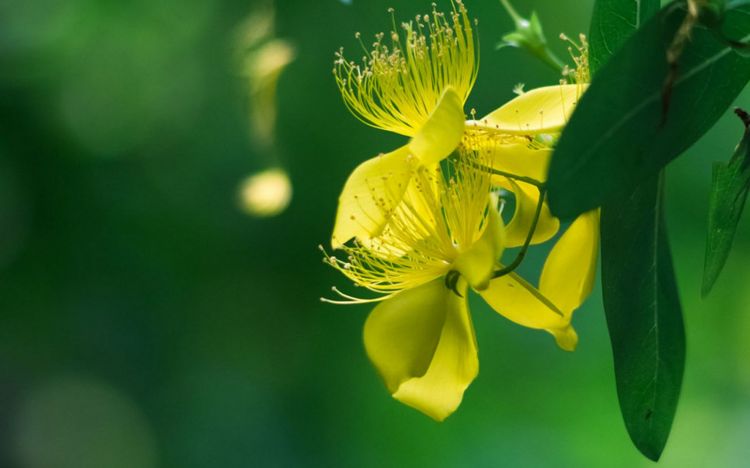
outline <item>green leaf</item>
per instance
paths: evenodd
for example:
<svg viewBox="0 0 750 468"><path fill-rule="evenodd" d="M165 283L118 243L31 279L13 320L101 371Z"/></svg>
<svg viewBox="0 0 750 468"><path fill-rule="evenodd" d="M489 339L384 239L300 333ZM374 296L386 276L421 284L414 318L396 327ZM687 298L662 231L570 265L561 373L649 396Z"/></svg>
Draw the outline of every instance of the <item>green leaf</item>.
<svg viewBox="0 0 750 468"><path fill-rule="evenodd" d="M601 67L615 52L619 50L629 37L643 24L651 17L658 12L660 5L660 0L597 0L594 5L589 33L589 57L592 74L597 72Z"/></svg>
<svg viewBox="0 0 750 468"><path fill-rule="evenodd" d="M682 338L681 316L666 236L662 229L662 203L657 179L637 187L629 197L618 197L602 205L601 237L602 241L602 279L607 319L615 364L615 374L622 415L631 438L638 449L650 459L658 459L667 440L678 398L684 361L684 338L665 342L660 336L660 326L678 326L671 332ZM659 0L599 0L595 3L590 32L590 61L595 74L659 8ZM665 384L663 368L679 370L671 374L679 376ZM677 325L659 323L664 317L677 317ZM665 355L664 345L677 347L681 352Z"/></svg>
<svg viewBox="0 0 750 468"><path fill-rule="evenodd" d="M750 6L742 5L730 8L712 30L699 25L694 28L678 61L675 78L666 90L670 69L665 56L685 15L684 5L674 3L665 7L630 38L598 72L583 97L561 137L551 162L548 182L550 207L557 217L570 218L631 192L640 182L656 175L663 166L698 140L720 117L750 79L750 60L741 56L728 41L743 42L750 40ZM662 95L664 89L669 105L664 107Z"/></svg>
<svg viewBox="0 0 750 468"><path fill-rule="evenodd" d="M744 208L750 186L750 115L737 108L736 113L742 119L745 126L744 136L737 147L734 154L728 163L718 162L714 164L709 208L707 242L706 246L704 271L702 289L702 295L706 296L711 290L723 268L728 257L736 231L737 225Z"/></svg>
<svg viewBox="0 0 750 468"><path fill-rule="evenodd" d="M614 360L618 396L623 417L632 441L643 454L654 461L659 459L668 437L678 401L685 361L685 341L683 320L665 228L662 195L662 174L636 188L618 207L608 206L601 213L602 241L602 275L603 297Z"/></svg>

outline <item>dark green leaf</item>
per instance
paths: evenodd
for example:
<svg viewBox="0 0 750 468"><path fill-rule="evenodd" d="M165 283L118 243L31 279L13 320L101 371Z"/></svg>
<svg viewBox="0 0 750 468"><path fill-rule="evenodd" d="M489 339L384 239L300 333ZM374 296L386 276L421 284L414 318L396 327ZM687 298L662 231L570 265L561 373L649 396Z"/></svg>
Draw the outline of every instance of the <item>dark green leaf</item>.
<svg viewBox="0 0 750 468"><path fill-rule="evenodd" d="M690 146L716 122L750 79L750 60L742 57L728 41L743 42L750 40L750 6L745 5L727 10L720 24L711 30L703 26L696 26L679 59L676 77L669 88L667 113L663 114L662 92L671 73L665 57L677 30L686 15L682 4L671 4L664 8L631 37L597 73L563 133L551 162L548 184L550 205L554 214L567 219L601 205L606 201L627 195L643 180L653 177L663 166Z"/></svg>
<svg viewBox="0 0 750 468"><path fill-rule="evenodd" d="M653 181L638 187L630 196L608 201L602 207L601 235L603 242L602 254L603 276L602 281L605 292L605 307L615 363L615 373L622 414L631 438L638 449L646 456L655 460L659 458L669 433L679 392L681 377L665 386L661 366L666 364L667 369L678 367L680 377L684 361L684 351L668 357L669 361L664 361L658 327L655 335L649 334L665 312L660 308L668 303L673 309L666 313L680 317L680 313L666 236L660 229L662 204L657 182ZM590 60L594 74L659 8L659 0L599 0L595 3L590 32ZM632 250L636 250L637 261L623 260ZM656 302L667 291L666 301ZM684 350L684 340L680 340L679 348ZM663 288L670 283L672 288ZM644 245L628 243L638 242Z"/></svg>
<svg viewBox="0 0 750 468"><path fill-rule="evenodd" d="M614 360L618 395L621 409L629 435L638 449L653 461L659 458L668 437L678 401L685 361L685 342L683 321L663 216L662 186L663 174L643 183L617 206L605 206L601 214L602 238L602 279L604 303Z"/></svg>
<svg viewBox="0 0 750 468"><path fill-rule="evenodd" d="M704 296L710 292L724 266L729 254L738 223L744 207L750 187L750 115L738 109L737 113L742 119L745 126L745 133L734 154L728 163L722 163L718 162L714 164L710 200L708 222L708 228L702 291Z"/></svg>
<svg viewBox="0 0 750 468"><path fill-rule="evenodd" d="M660 6L660 0L597 0L594 6L589 34L590 54L589 52L590 64L592 73L596 73L612 54L618 51L626 41L635 31L658 11Z"/></svg>

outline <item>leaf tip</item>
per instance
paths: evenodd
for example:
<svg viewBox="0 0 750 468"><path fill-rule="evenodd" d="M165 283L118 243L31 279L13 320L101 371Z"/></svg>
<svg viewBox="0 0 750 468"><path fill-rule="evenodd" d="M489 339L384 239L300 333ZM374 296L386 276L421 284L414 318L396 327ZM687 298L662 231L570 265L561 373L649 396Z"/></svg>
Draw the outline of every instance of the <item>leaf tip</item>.
<svg viewBox="0 0 750 468"><path fill-rule="evenodd" d="M715 275L711 275L706 272L703 277L701 289L701 298L704 299L709 295L715 283L716 279Z"/></svg>
<svg viewBox="0 0 750 468"><path fill-rule="evenodd" d="M638 439L634 437L632 437L633 442L637 449L646 457L654 462L658 462L662 454L666 444L667 438L653 437L647 437ZM648 421L654 417L653 410L647 409L643 416L645 421Z"/></svg>
<svg viewBox="0 0 750 468"><path fill-rule="evenodd" d="M665 427L664 424L664 418L665 414L656 408L647 407L642 408L638 411L631 414L631 419L626 419L626 427L631 440L633 444L642 455L655 462L658 462L663 452L669 437L672 419L670 417ZM654 425L662 427L660 431Z"/></svg>
<svg viewBox="0 0 750 468"><path fill-rule="evenodd" d="M656 449L650 446L646 447L647 446L637 446L638 450L645 456L649 459L654 462L658 462L660 458L662 453L662 449Z"/></svg>
<svg viewBox="0 0 750 468"><path fill-rule="evenodd" d="M639 452L650 460L654 462L658 462L662 455L666 444L666 440L661 441L651 440L643 440L638 443L634 443Z"/></svg>

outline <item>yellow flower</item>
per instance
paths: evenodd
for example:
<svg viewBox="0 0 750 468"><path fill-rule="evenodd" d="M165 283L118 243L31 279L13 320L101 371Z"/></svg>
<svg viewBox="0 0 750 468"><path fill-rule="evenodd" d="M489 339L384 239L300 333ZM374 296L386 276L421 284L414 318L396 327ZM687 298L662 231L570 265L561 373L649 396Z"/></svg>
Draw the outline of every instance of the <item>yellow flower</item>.
<svg viewBox="0 0 750 468"><path fill-rule="evenodd" d="M515 210L508 227L506 248L541 244L555 236L559 229L559 220L551 215L545 199L544 187L554 143L577 102L587 87L585 83L538 88L522 94L481 119L466 122L468 141L495 142L491 160L494 186L503 188L514 194ZM581 305L592 290L599 248L599 211L593 210L578 217L558 241L546 260L537 288L513 272L493 280L491 289L482 294L486 301L507 318L526 327L544 329L552 333L561 348L570 351L576 348L578 337L571 326L560 326L559 318L549 314L550 310L563 317L563 323L570 323L573 311Z"/></svg>
<svg viewBox="0 0 750 468"><path fill-rule="evenodd" d="M410 176L415 168L421 166L432 167L455 150L462 138L464 126L463 106L476 78L475 45L471 21L462 2L457 0L451 13L447 15L434 9L431 15L418 15L413 21L402 23L398 30L393 19L393 29L389 35L378 34L371 50L366 50L362 65L348 61L340 50L336 55L334 75L347 107L362 121L375 127L410 137L408 144L392 152L375 157L357 167L347 181L341 195L332 240L333 247L337 247L354 237L363 242L379 234L406 192L414 189Z"/></svg>
<svg viewBox="0 0 750 468"><path fill-rule="evenodd" d="M574 350L578 338L570 323L572 314L592 291L598 249L598 212L590 212L576 219L556 243L545 262L537 288L513 272L516 260L506 267L499 262L504 249L546 242L558 233L560 223L547 209L543 188L553 144L586 86L581 84L551 86L526 92L480 119L465 121L463 108L478 71L472 25L460 0L448 17L436 11L401 26L401 33L391 32L387 46L381 33L361 66L346 60L339 52L334 73L348 108L366 124L410 137L407 145L362 163L350 175L341 193L332 240L332 247L343 250L343 259L325 253L325 260L359 286L380 295L373 299L360 299L333 289L342 298L328 302L341 303L379 302L366 321L364 336L366 351L394 397L440 421L454 412L478 370L477 347L466 301L469 287L478 292L494 310L522 326L549 331L562 349ZM506 227L498 212L503 207L492 190L499 187L513 194L516 209Z"/></svg>
<svg viewBox="0 0 750 468"><path fill-rule="evenodd" d="M359 165L348 178L341 193L332 238L332 247L337 248L354 237L362 243L380 234L405 193L414 190L411 175L415 168L422 166L431 168L457 149L466 131L480 128L484 131L525 138L531 135L556 133L563 127L581 92L579 85L563 85L540 88L521 95L482 119L465 122L464 105L476 79L478 64L472 23L462 2L457 0L449 16L434 9L431 15L419 15L396 30L395 20L390 35L378 34L371 50L367 50L362 64L346 60L342 50L336 54L334 74L346 105L360 120L374 127L411 137L407 144L391 152L379 155ZM521 147L517 138L504 152L511 152Z"/></svg>
<svg viewBox="0 0 750 468"><path fill-rule="evenodd" d="M577 56L570 50L576 65L575 70L565 69L565 75L573 78L574 84L544 87L525 92L481 119L467 122L467 133L474 135L469 141L497 140L491 163L495 174L493 184L513 192L515 199L515 211L508 227L506 247L526 246L544 242L552 238L559 230L559 221L550 214L543 191L554 144L578 101L587 88L589 79L588 46L585 36L580 35L580 45L563 36L578 52ZM573 311L585 300L592 290L599 248L599 210L593 210L579 216L558 241L546 260L537 289L513 272L493 280L491 290L483 294L486 301L495 309L514 322L532 328L542 328L552 333L561 348L570 351L575 349L578 339L572 327L549 325L544 317L552 317L554 323L559 323L558 319L549 315L550 310L563 315L563 322L570 323Z"/></svg>
<svg viewBox="0 0 750 468"><path fill-rule="evenodd" d="M539 291L514 273L494 278L508 236L516 235L520 225L503 226L490 171L479 169L489 165L498 147L487 140L470 137L458 149L458 156L435 168L414 168L412 175L417 190L407 194L391 214L390 222L380 235L363 244L356 242L343 246L344 259L325 254L325 260L359 286L380 295L373 299L360 299L333 289L342 299L325 301L337 303L379 302L366 321L364 335L366 351L394 398L438 420L443 420L458 408L465 390L478 373L477 345L466 300L469 287L478 292L497 312L527 327L544 329L554 334L563 348L573 349L577 337L570 324L570 316L590 292L596 259L596 247L585 238L593 221L589 216L578 219L559 240L544 265Z"/></svg>
<svg viewBox="0 0 750 468"><path fill-rule="evenodd" d="M494 140L498 146L492 161L494 169L509 174L541 182L545 182L554 142L564 127L576 104L586 88L586 84L559 84L535 89L525 92L480 119L466 121L466 132L482 138ZM496 184L514 193L517 199L515 222L530 227L539 198L540 192L532 185L523 181L497 177ZM555 235L559 227L559 221L551 215L546 200L543 200L539 220L531 244L545 242ZM518 229L519 236L507 239L510 247L522 245L525 238L523 229Z"/></svg>

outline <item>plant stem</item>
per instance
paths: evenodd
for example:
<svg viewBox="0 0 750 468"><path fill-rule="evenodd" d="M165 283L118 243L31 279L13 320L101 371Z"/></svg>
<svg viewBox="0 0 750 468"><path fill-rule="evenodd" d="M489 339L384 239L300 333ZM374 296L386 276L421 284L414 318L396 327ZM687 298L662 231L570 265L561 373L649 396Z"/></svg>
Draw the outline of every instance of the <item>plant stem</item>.
<svg viewBox="0 0 750 468"><path fill-rule="evenodd" d="M482 169L485 169L489 171L493 174L498 175L522 182L527 183L536 187L540 190L540 193L547 191L544 188L544 183L535 179L529 177L517 175L515 174L483 166Z"/></svg>
<svg viewBox="0 0 750 468"><path fill-rule="evenodd" d="M517 12L514 8L510 3L509 0L500 0L500 2L507 12L511 17L516 24L525 21Z"/></svg>
<svg viewBox="0 0 750 468"><path fill-rule="evenodd" d="M563 74L566 64L553 53L549 48L545 46L543 53L536 56L541 60L541 61L559 73Z"/></svg>
<svg viewBox="0 0 750 468"><path fill-rule="evenodd" d="M546 188L542 185L537 185L539 192L539 198L532 223L524 243L516 257L511 264L501 269L494 272L493 278L497 278L508 274L514 271L523 261L536 229L543 205L544 199L546 195Z"/></svg>

